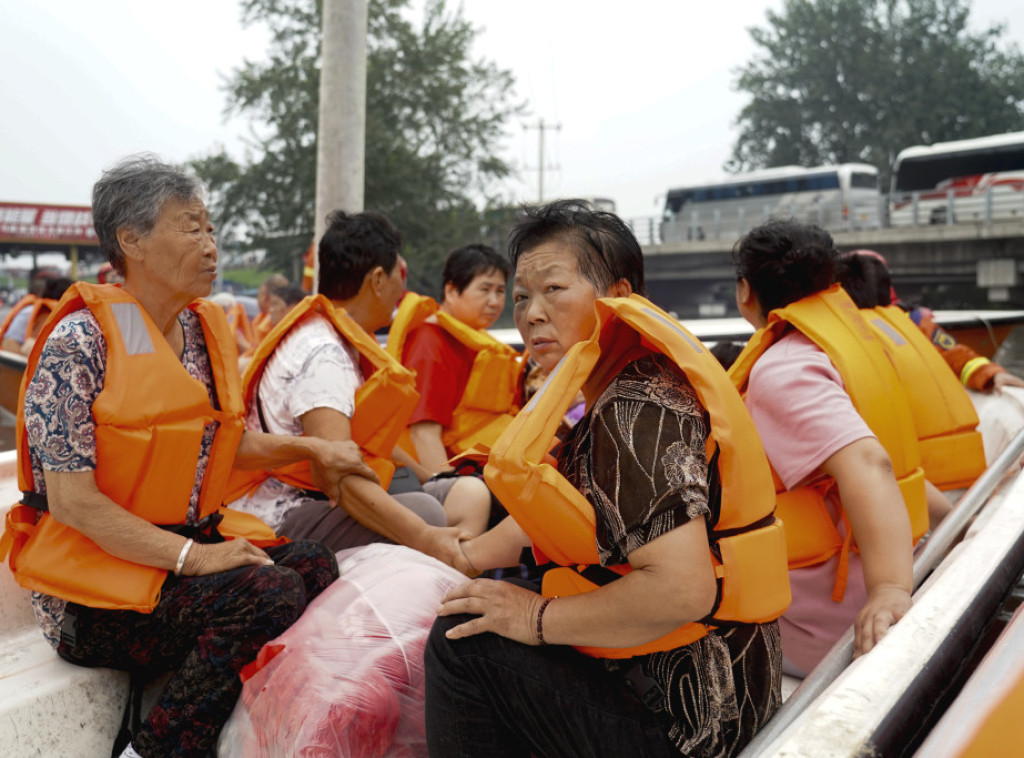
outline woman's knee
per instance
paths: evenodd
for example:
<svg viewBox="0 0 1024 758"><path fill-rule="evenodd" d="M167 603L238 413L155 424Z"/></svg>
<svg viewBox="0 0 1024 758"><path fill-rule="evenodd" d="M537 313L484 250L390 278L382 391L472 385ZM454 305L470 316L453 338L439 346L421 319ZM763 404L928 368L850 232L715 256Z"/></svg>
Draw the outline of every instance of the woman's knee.
<svg viewBox="0 0 1024 758"><path fill-rule="evenodd" d="M259 566L254 572L246 600L251 602L257 617L272 618L285 625L281 631L299 618L306 608L307 602L307 593L303 578L298 572L286 566L279 565Z"/></svg>
<svg viewBox="0 0 1024 758"><path fill-rule="evenodd" d="M276 565L291 569L300 575L304 582L307 600L311 600L338 578L339 572L334 552L328 547L319 542L311 540L297 540L286 544L267 548L266 552L274 561Z"/></svg>
<svg viewBox="0 0 1024 758"><path fill-rule="evenodd" d="M444 508L436 498L423 492L411 492L394 496L403 506L415 513L429 525L442 527L447 525L447 517Z"/></svg>
<svg viewBox="0 0 1024 758"><path fill-rule="evenodd" d="M456 657L452 647L452 641L447 638L446 634L448 630L473 617L464 615L456 616L440 616L436 618L429 633L424 652L425 668L429 671L433 664L446 668L452 664Z"/></svg>

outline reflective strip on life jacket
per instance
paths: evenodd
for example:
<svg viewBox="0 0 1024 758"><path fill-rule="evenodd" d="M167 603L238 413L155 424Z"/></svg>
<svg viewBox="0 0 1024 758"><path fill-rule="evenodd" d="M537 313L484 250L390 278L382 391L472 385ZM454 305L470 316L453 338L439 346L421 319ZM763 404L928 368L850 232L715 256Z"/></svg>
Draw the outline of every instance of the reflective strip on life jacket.
<svg viewBox="0 0 1024 758"><path fill-rule="evenodd" d="M781 523L773 517L774 497L770 471L757 434L744 405L719 364L695 337L646 299L634 294L627 298L600 299L596 303L597 326L592 338L570 348L546 381L491 449L484 476L489 486L543 554L562 567L546 572L542 591L549 597L594 590L598 586L582 575L589 565L599 563L596 541L596 519L593 507L554 466L544 462L561 419L590 375L634 351L663 353L685 372L712 420L707 447L710 461L715 460L722 485L721 509L709 519L710 553L719 584L720 601L710 618L690 624L645 645L626 648L578 647L581 652L599 657L620 658L687 645L708 633L715 623L760 623L779 617L790 601L784 537ZM623 575L631 569L626 565L609 568Z"/></svg>

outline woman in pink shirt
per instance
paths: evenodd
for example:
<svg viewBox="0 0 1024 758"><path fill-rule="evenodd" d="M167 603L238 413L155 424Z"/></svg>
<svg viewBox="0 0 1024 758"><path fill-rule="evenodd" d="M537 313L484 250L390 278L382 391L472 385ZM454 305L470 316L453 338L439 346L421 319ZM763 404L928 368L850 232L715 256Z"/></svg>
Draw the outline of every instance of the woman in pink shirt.
<svg viewBox="0 0 1024 758"><path fill-rule="evenodd" d="M745 399L771 464L787 491L810 485L822 485L829 517L843 538L850 527L860 552L849 552L848 574L841 602L832 599L844 554L834 554L819 564L790 570L793 603L780 620L786 673L803 676L813 668L852 623L855 627L855 655L867 653L911 606L912 546L910 522L889 454L855 408L842 377L822 348L790 324L749 369ZM838 254L829 235L819 228L788 221L772 221L751 231L736 246L733 253L737 268L737 302L741 315L757 329L766 328L770 312L827 290L835 279ZM854 306L852 317L860 318Z"/></svg>

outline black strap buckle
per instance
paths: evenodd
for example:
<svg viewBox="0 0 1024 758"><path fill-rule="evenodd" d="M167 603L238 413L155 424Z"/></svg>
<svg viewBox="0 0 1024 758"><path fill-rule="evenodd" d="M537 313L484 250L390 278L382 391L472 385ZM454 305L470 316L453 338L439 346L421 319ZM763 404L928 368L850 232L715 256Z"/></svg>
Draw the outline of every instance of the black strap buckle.
<svg viewBox="0 0 1024 758"><path fill-rule="evenodd" d="M41 512L49 511L47 495L32 491L23 491L20 503L33 508Z"/></svg>
<svg viewBox="0 0 1024 758"><path fill-rule="evenodd" d="M657 704L665 702L665 692L657 681L644 672L641 662L637 661L629 668L622 672L630 686L647 708L653 710Z"/></svg>
<svg viewBox="0 0 1024 758"><path fill-rule="evenodd" d="M223 519L223 514L215 511L207 515L195 524L181 524L159 525L164 529L193 540L201 544L211 544L224 542L225 538L221 534L217 527Z"/></svg>

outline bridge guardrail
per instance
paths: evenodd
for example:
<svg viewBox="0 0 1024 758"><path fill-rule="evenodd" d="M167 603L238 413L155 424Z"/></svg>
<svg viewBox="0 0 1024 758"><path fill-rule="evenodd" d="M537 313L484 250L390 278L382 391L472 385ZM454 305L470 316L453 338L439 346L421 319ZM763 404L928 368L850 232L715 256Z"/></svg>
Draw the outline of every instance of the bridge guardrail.
<svg viewBox="0 0 1024 758"><path fill-rule="evenodd" d="M832 233L852 232L873 229L946 226L970 224L988 227L1001 221L1024 220L1024 202L1017 196L990 186L983 193L975 194L956 193L954 189L948 189L941 203L927 193L915 192L909 194L896 211L896 223L891 223L889 195L880 195L877 202L856 205L843 209L838 203L794 204L778 207L766 204L759 212L742 207L734 212L692 210L669 219L656 215L625 218L642 246L675 242L730 241L738 239L771 215L792 217L804 223L813 223Z"/></svg>

